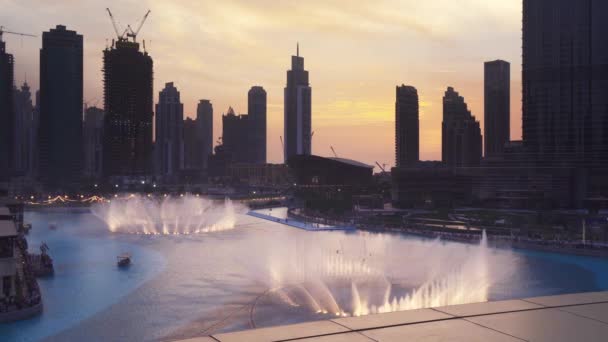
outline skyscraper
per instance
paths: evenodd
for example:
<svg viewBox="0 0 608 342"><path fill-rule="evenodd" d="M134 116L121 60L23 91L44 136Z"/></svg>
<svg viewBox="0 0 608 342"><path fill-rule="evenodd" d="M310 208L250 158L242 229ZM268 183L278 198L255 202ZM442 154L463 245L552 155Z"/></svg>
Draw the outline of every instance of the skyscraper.
<svg viewBox="0 0 608 342"><path fill-rule="evenodd" d="M228 160L232 162L243 163L247 163L251 162L251 158L249 145L250 119L248 115L236 115L232 107L230 107L225 115L222 116L222 143L224 150L228 156Z"/></svg>
<svg viewBox="0 0 608 342"><path fill-rule="evenodd" d="M608 2L603 0L523 0L523 138L525 147L535 154L537 159L562 162L571 160L584 161L589 164L606 163L608 159L608 54L608 22L606 14L608 10Z"/></svg>
<svg viewBox="0 0 608 342"><path fill-rule="evenodd" d="M42 181L50 186L67 186L79 182L83 169L82 127L83 83L83 37L74 31L67 30L65 26L57 25L55 29L43 33L40 55L40 103L39 150L39 176Z"/></svg>
<svg viewBox="0 0 608 342"><path fill-rule="evenodd" d="M172 82L166 83L165 87L159 94L159 101L156 107L156 138L155 143L157 173L161 176L166 177L175 177L184 168L183 109L183 105L180 100L180 93Z"/></svg>
<svg viewBox="0 0 608 342"><path fill-rule="evenodd" d="M505 144L510 141L510 65L507 61L497 60L484 63L484 133L485 157L493 157L502 154Z"/></svg>
<svg viewBox="0 0 608 342"><path fill-rule="evenodd" d="M32 150L31 145L32 141L30 139L33 130L34 108L32 102L31 94L29 85L25 82L20 89L16 88L14 90L15 129L14 130L15 137L14 148L14 170L17 175L24 175L28 174L31 168L31 155Z"/></svg>
<svg viewBox="0 0 608 342"><path fill-rule="evenodd" d="M83 134L84 146L84 173L86 178L93 179L97 179L102 176L103 150L103 139L104 117L104 113L102 109L95 107L89 107L85 109Z"/></svg>
<svg viewBox="0 0 608 342"><path fill-rule="evenodd" d="M6 52L5 42L0 39L0 181L7 180L10 176L14 162L14 116L13 94L14 78L14 60L12 55Z"/></svg>
<svg viewBox="0 0 608 342"><path fill-rule="evenodd" d="M463 97L458 94L452 87L448 87L443 99L442 147L442 159L443 163L450 167L459 167L476 166L480 164L482 153L482 140L480 126L468 109Z"/></svg>
<svg viewBox="0 0 608 342"><path fill-rule="evenodd" d="M200 101L197 107L197 116L196 120L198 129L197 130L197 145L200 145L200 161L197 162L202 169L206 169L208 165L208 159L213 153L213 106L209 100L200 100Z"/></svg>
<svg viewBox="0 0 608 342"><path fill-rule="evenodd" d="M201 149L199 136L198 131L198 125L197 120L192 120L194 119L188 117L184 120L183 125L183 130L184 152L183 156L184 162L183 170L199 170L200 172L201 166L200 162L201 160Z"/></svg>
<svg viewBox="0 0 608 342"><path fill-rule="evenodd" d="M152 123L153 115L153 61L146 51L141 52L138 43L120 39L113 46L104 50L103 70L104 76L104 107L105 117L104 121L103 172L105 177L120 176L133 176L150 175L152 171L153 127Z"/></svg>
<svg viewBox="0 0 608 342"><path fill-rule="evenodd" d="M304 58L299 56L299 45L296 56L292 56L291 65L291 70L287 70L287 84L284 90L284 158L286 163L293 155L311 155L311 147L311 90L309 83L308 71L304 70Z"/></svg>
<svg viewBox="0 0 608 342"><path fill-rule="evenodd" d="M396 130L395 143L396 141L396 166L399 167L413 164L419 161L419 102L416 87L402 85L396 87L396 101L395 108Z"/></svg>
<svg viewBox="0 0 608 342"><path fill-rule="evenodd" d="M266 163L266 144L267 104L267 94L263 87L259 86L253 86L248 93L248 112L250 127L249 138L250 136L251 158L253 163L262 164Z"/></svg>

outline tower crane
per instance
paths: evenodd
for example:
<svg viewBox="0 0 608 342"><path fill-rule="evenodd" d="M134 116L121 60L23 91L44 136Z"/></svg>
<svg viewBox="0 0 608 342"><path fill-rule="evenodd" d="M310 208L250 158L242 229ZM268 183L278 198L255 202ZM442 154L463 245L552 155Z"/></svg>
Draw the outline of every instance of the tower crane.
<svg viewBox="0 0 608 342"><path fill-rule="evenodd" d="M135 42L138 34L146 20L151 12L149 9L144 16L140 21L136 29L134 31L130 25L127 25L127 28L121 32L115 19L110 9L106 7L106 10L112 22L114 30L116 34L118 41L127 41L130 37L134 43Z"/></svg>
<svg viewBox="0 0 608 342"><path fill-rule="evenodd" d="M130 25L126 26L128 27L127 37L128 37L132 38L135 43L136 39L136 38L144 23L151 12L149 9L141 20L135 31L134 32Z"/></svg>
<svg viewBox="0 0 608 342"><path fill-rule="evenodd" d="M337 157L338 159L338 156L334 148L332 147L334 146L330 146L331 149L336 159Z"/></svg>
<svg viewBox="0 0 608 342"><path fill-rule="evenodd" d="M4 41L2 39L4 33L17 35L21 36L32 37L37 37L34 35L10 31L6 31L4 26L0 26L0 41Z"/></svg>
<svg viewBox="0 0 608 342"><path fill-rule="evenodd" d="M385 165L386 167L386 164L380 165L377 161L375 162L378 167L383 171L381 172L386 172Z"/></svg>

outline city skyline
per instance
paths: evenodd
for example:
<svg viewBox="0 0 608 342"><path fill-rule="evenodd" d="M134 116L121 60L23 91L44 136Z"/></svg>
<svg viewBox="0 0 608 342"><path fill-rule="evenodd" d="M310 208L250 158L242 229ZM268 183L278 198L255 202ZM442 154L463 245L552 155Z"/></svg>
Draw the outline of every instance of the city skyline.
<svg viewBox="0 0 608 342"><path fill-rule="evenodd" d="M454 86L465 97L474 115L483 122L483 62L500 58L512 63L511 139L519 139L521 135L521 56L521 2L504 3L496 1L486 2L469 0L467 6L438 1L428 4L420 4L414 1L387 2L383 6L357 3L344 10L338 2L313 3L292 13L295 4L290 2L265 6L263 2L189 3L171 4L151 1L145 4L117 2L98 4L60 2L33 6L31 2L13 3L1 0L5 9L0 20L7 28L40 36L41 32L60 23L83 34L85 42L85 101L92 105L103 106L101 77L102 51L114 36L112 25L104 9L110 7L121 25L136 24L148 7L153 11L138 37L146 42L148 51L155 61L154 92L158 92L166 82L176 82L182 92L185 117L196 117L196 105L201 98L208 98L219 108L234 107L237 112L245 112L248 104L241 94L255 84L263 86L268 92L268 162L283 162L280 138L283 133L283 99L284 75L299 40L315 92L312 100L314 141L312 154L331 156L330 146L334 146L339 155L372 164L376 161L392 166L394 162L394 134L386 134L394 129L394 85L405 83L418 87L420 99L421 160L441 160L441 99L446 86ZM15 56L15 83L21 84L26 75L34 93L38 88L37 54L41 38L20 38L5 36L8 52ZM214 117L214 142L221 134L221 116ZM238 15L229 23L219 19L231 12ZM75 11L92 13L88 19L74 16ZM363 135L369 137L366 144L354 144ZM329 25L327 17L334 17Z"/></svg>

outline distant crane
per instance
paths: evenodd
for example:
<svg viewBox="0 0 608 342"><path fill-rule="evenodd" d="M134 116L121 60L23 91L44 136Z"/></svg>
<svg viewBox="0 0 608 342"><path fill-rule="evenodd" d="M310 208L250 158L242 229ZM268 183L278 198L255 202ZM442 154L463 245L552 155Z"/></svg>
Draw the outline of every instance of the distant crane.
<svg viewBox="0 0 608 342"><path fill-rule="evenodd" d="M332 147L334 146L330 146L331 149L336 159L337 157L338 159L338 156L334 148Z"/></svg>
<svg viewBox="0 0 608 342"><path fill-rule="evenodd" d="M285 147L284 146L284 142L282 136L280 136L280 140L283 151L284 151Z"/></svg>
<svg viewBox="0 0 608 342"><path fill-rule="evenodd" d="M380 165L377 161L375 162L378 167L384 172L386 172L385 168L386 164Z"/></svg>
<svg viewBox="0 0 608 342"><path fill-rule="evenodd" d="M122 34L112 13L109 8L106 8L109 16L112 22L114 30L116 34L118 41L127 41L130 37L134 43L135 42L138 34L146 20L151 12L149 9L144 16L140 21L136 29L134 31L129 24Z"/></svg>
<svg viewBox="0 0 608 342"><path fill-rule="evenodd" d="M10 31L6 31L4 26L0 26L0 41L4 41L2 39L4 33L17 35L21 36L32 37L37 37L34 35Z"/></svg>

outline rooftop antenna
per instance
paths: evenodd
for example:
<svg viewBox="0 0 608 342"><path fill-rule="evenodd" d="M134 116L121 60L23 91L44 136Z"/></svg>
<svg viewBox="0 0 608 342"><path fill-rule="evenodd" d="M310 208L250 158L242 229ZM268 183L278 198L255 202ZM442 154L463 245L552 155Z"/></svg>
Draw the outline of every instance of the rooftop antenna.
<svg viewBox="0 0 608 342"><path fill-rule="evenodd" d="M297 57L299 57L299 42L297 42Z"/></svg>
<svg viewBox="0 0 608 342"><path fill-rule="evenodd" d="M331 149L336 159L337 157L338 159L338 156L334 148L332 147L334 146L330 146Z"/></svg>

